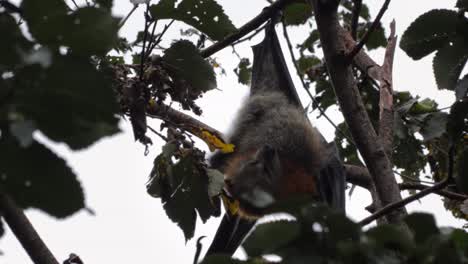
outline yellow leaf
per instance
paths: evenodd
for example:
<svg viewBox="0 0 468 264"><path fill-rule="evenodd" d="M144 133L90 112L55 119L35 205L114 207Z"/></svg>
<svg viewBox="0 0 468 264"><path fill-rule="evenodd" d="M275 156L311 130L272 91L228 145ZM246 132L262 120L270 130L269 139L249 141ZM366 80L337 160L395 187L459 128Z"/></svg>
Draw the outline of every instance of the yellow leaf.
<svg viewBox="0 0 468 264"><path fill-rule="evenodd" d="M152 98L151 98L148 103L149 107L154 107L156 105L156 101Z"/></svg>
<svg viewBox="0 0 468 264"><path fill-rule="evenodd" d="M229 197L224 194L221 195L223 203L226 209L226 211L228 211L230 215L237 215L239 212L239 201L234 199L229 198Z"/></svg>
<svg viewBox="0 0 468 264"><path fill-rule="evenodd" d="M215 135L208 131L204 130L202 130L200 137L207 143L210 149L210 151L215 151L213 150L217 149L221 150L224 153L230 153L234 151L234 147L236 147L232 144L226 143L221 139Z"/></svg>

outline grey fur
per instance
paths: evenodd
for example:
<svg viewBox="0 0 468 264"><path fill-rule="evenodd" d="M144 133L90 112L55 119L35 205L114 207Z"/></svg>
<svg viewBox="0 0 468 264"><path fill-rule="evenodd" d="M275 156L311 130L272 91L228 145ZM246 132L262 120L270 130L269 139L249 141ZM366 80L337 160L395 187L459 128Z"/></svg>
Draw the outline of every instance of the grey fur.
<svg viewBox="0 0 468 264"><path fill-rule="evenodd" d="M228 141L234 144L236 153L243 153L252 149L257 149L262 147L268 145L274 148L282 155L290 157L306 164L317 165L314 160L318 162L321 157L318 156L320 143L318 138L316 129L311 126L302 109L290 103L282 93L278 92L269 92L267 93L257 93L246 100L243 107L239 112L233 125L233 129L228 136ZM220 158L215 155L212 159L213 161ZM317 155L317 157L310 156Z"/></svg>

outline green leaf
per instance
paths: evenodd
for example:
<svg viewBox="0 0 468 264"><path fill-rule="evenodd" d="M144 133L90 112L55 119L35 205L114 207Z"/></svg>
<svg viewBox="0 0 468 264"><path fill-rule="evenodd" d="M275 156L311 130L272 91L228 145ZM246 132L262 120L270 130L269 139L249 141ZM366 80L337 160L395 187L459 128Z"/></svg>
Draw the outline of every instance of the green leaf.
<svg viewBox="0 0 468 264"><path fill-rule="evenodd" d="M282 247L286 245L296 239L300 234L301 229L299 223L294 221L289 221L281 220L283 221L278 221L257 225L252 234L248 237L243 246L248 256L260 256L264 254L272 253Z"/></svg>
<svg viewBox="0 0 468 264"><path fill-rule="evenodd" d="M70 31L73 22L67 14L68 10L64 1L60 0L46 0L42 1L30 0L24 0L21 4L24 14L23 16L26 21L29 31L36 40L43 44L57 45L62 42L65 35L74 33Z"/></svg>
<svg viewBox="0 0 468 264"><path fill-rule="evenodd" d="M429 113L433 113L433 112L437 111L437 104L434 100L427 98L418 102L413 103L410 108L409 113L409 114L413 115L417 115ZM412 102L413 101L409 101L408 104L411 104Z"/></svg>
<svg viewBox="0 0 468 264"><path fill-rule="evenodd" d="M224 187L224 174L222 174L219 170L213 169L206 169L207 174L209 183L208 188L208 195L211 197L215 197L221 194L222 190Z"/></svg>
<svg viewBox="0 0 468 264"><path fill-rule="evenodd" d="M117 44L118 37L117 33L118 29L118 19L112 17L108 10L89 7L85 7L79 9L72 13L70 17L73 22L67 30L67 32L63 35L64 43L71 48L73 52L82 55L104 55Z"/></svg>
<svg viewBox="0 0 468 264"><path fill-rule="evenodd" d="M14 18L10 15L5 13L0 13L0 30L2 38L0 42L0 72L4 70L10 69L21 62L21 55L28 52L32 45L23 35L17 23Z"/></svg>
<svg viewBox="0 0 468 264"><path fill-rule="evenodd" d="M105 9L110 10L111 10L113 4L113 0L94 0L98 5L99 3L99 6Z"/></svg>
<svg viewBox="0 0 468 264"><path fill-rule="evenodd" d="M315 97L319 103L321 108L325 110L329 107L337 103L337 100L332 86L330 82L324 78L321 78L316 81L316 93L319 95Z"/></svg>
<svg viewBox="0 0 468 264"><path fill-rule="evenodd" d="M382 225L369 229L366 233L369 237L369 238L373 239L376 244L382 248L386 248L402 252L409 252L413 246L410 239L399 227L390 225Z"/></svg>
<svg viewBox="0 0 468 264"><path fill-rule="evenodd" d="M468 252L468 233L465 231L461 229L455 229L451 232L450 236L452 241L453 241L459 252Z"/></svg>
<svg viewBox="0 0 468 264"><path fill-rule="evenodd" d="M468 96L468 74L458 81L456 88L455 87L456 100L460 100Z"/></svg>
<svg viewBox="0 0 468 264"><path fill-rule="evenodd" d="M317 57L313 55L308 55L310 56L301 56L298 60L297 62L299 70L301 74L304 74L310 69L314 66L319 65L321 62L321 60Z"/></svg>
<svg viewBox="0 0 468 264"><path fill-rule="evenodd" d="M368 6L364 3L363 2L361 6L360 17L367 21L371 20L370 19L370 15ZM346 0L348 1L340 1L340 2L348 11L352 11L353 9L353 1L352 1Z"/></svg>
<svg viewBox="0 0 468 264"><path fill-rule="evenodd" d="M169 183L168 179L169 179L171 171L170 167L171 165L170 160L163 156L165 155L159 154L155 159L153 163L153 167L146 187L148 194L156 198L162 198L163 200L167 199L170 195L170 190L168 185Z"/></svg>
<svg viewBox="0 0 468 264"><path fill-rule="evenodd" d="M457 189L458 189L464 193L468 193L468 147L465 146L463 150L459 155L456 162L456 177Z"/></svg>
<svg viewBox="0 0 468 264"><path fill-rule="evenodd" d="M182 229L186 240L191 239L194 234L197 212L204 223L208 218L219 213L219 204L213 203L208 195L208 177L201 173L205 171L200 169L195 158L190 155L181 158L177 163L173 164L171 160L174 153L175 153L174 144L167 144L163 149L163 153L158 156L155 160L148 187L148 191L153 197L161 197L167 216Z"/></svg>
<svg viewBox="0 0 468 264"><path fill-rule="evenodd" d="M431 237L439 234L439 230L436 225L435 219L433 215L425 213L413 213L409 215L403 220L407 223L409 228L413 231L414 239L417 244L423 243Z"/></svg>
<svg viewBox="0 0 468 264"><path fill-rule="evenodd" d="M305 39L301 45L300 43L300 50L301 54L306 48L309 52L314 53L314 45L320 38L319 33L317 29L313 29L315 30L312 30L309 36Z"/></svg>
<svg viewBox="0 0 468 264"><path fill-rule="evenodd" d="M239 63L236 69L234 69L234 72L237 74L238 78L238 82L245 85L249 85L251 80L252 70L251 63L250 65L250 60L247 58L242 58Z"/></svg>
<svg viewBox="0 0 468 264"><path fill-rule="evenodd" d="M66 217L76 212L84 207L84 194L77 177L63 159L41 144L35 141L26 148L21 147L12 136L3 134L0 140L0 176L0 183L2 186L22 208L37 208L53 216L60 218Z"/></svg>
<svg viewBox="0 0 468 264"><path fill-rule="evenodd" d="M190 92L198 93L207 91L216 88L216 77L212 66L208 62L204 60L195 46L190 41L182 40L174 43L166 50L162 60L169 66L167 68L175 78L181 78L187 81L193 90Z"/></svg>
<svg viewBox="0 0 468 264"><path fill-rule="evenodd" d="M29 121L19 121L10 123L10 131L13 136L18 140L21 146L22 147L26 147L30 146L33 141L33 133L36 129L36 127L33 121L27 120Z"/></svg>
<svg viewBox="0 0 468 264"><path fill-rule="evenodd" d="M427 161L425 156L423 152L423 148L422 141L415 138L413 134L402 140L395 140L395 148L393 152L393 156L395 165L399 168L403 169L402 174L407 176L403 178L404 181L408 179L408 177L412 178L416 180L419 179L419 176L426 165Z"/></svg>
<svg viewBox="0 0 468 264"><path fill-rule="evenodd" d="M425 122L420 131L425 141L427 141L442 136L446 131L446 127L448 118L448 114L443 112L436 112L431 114L427 117Z"/></svg>
<svg viewBox="0 0 468 264"><path fill-rule="evenodd" d="M468 99L463 101L459 101L454 103L451 108L450 113L448 118L447 129L451 138L453 142L457 142L459 138L460 138L464 131L467 132L467 121L465 121L468 115Z"/></svg>
<svg viewBox="0 0 468 264"><path fill-rule="evenodd" d="M163 206L168 217L182 229L186 242L194 236L194 232L196 224L196 212L190 203L190 197L186 195L181 194L180 193L169 199Z"/></svg>
<svg viewBox="0 0 468 264"><path fill-rule="evenodd" d="M468 9L468 0L457 0L456 7L462 9Z"/></svg>
<svg viewBox="0 0 468 264"><path fill-rule="evenodd" d="M210 37L211 38L218 41L223 39L226 36L236 31L236 29L220 5L213 0L205 0L201 1L195 0L183 0L175 7L177 0L162 0L157 4L153 4L150 8L151 16L156 19L173 19L185 22L185 23L194 27Z"/></svg>
<svg viewBox="0 0 468 264"><path fill-rule="evenodd" d="M310 4L308 3L293 3L291 4L286 6L284 10L284 22L288 25L300 25L306 23L308 19L312 16L312 8Z"/></svg>
<svg viewBox="0 0 468 264"><path fill-rule="evenodd" d="M16 110L27 120L34 121L38 129L51 139L57 142L63 142L73 149L80 149L88 146L105 136L109 136L119 132L117 112L117 106L111 86L109 81L103 73L96 70L95 66L86 60L71 56L57 56L52 65L45 70L36 65L32 65L21 69L15 76L15 92Z"/></svg>
<svg viewBox="0 0 468 264"><path fill-rule="evenodd" d="M413 105L417 103L417 98L409 98L411 99L405 100L400 105L399 103L396 107L396 110L399 114L404 115L406 114L412 109Z"/></svg>
<svg viewBox="0 0 468 264"><path fill-rule="evenodd" d="M385 35L385 31L380 22L378 26L375 31L373 31L369 37L369 38L365 45L366 45L367 49L372 50L372 49L376 49L380 47L385 47L387 44L387 39Z"/></svg>
<svg viewBox="0 0 468 264"><path fill-rule="evenodd" d="M402 115L396 111L394 114L394 135L399 139L403 140L407 138L409 134L406 126L403 121L404 119Z"/></svg>
<svg viewBox="0 0 468 264"><path fill-rule="evenodd" d="M458 39L440 49L436 54L433 61L433 69L437 84L439 89L443 89L454 90L457 82L462 71L465 65L468 58L468 42L462 38L458 38ZM466 26L468 27L468 23Z"/></svg>
<svg viewBox="0 0 468 264"><path fill-rule="evenodd" d="M420 59L446 45L449 41L456 33L457 25L459 21L457 12L443 9L439 9L435 10L432 10L418 17L406 30L403 35L399 46L407 53L407 55L416 60Z"/></svg>

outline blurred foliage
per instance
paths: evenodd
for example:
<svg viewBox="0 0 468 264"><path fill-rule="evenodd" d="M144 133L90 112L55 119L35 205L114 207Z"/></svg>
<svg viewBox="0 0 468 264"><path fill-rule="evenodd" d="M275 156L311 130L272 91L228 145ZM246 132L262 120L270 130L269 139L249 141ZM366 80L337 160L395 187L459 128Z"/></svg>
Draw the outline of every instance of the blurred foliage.
<svg viewBox="0 0 468 264"><path fill-rule="evenodd" d="M17 7L0 9L0 75L0 188L11 196L23 208L36 208L58 218L67 217L85 207L84 194L77 176L62 158L36 139L34 135L40 132L55 143L65 143L71 150L80 150L88 147L103 137L118 133L118 109L109 76L98 66L104 57L117 43L117 24L119 19L110 14L111 1L103 1L71 10L62 0L49 0L41 1L25 0ZM13 13L19 10L21 18Z"/></svg>
<svg viewBox="0 0 468 264"><path fill-rule="evenodd" d="M411 237L397 227L390 225L382 225L364 230L357 224L340 213L332 211L327 207L318 205L303 205L299 210L297 203L287 206L293 210L287 212L294 216L296 220L280 220L259 224L246 240L243 247L248 256L247 260L234 260L224 255L215 255L206 257L201 263L206 264L241 263L340 263L398 264L403 263L466 263L468 259L468 233L461 229L437 227L433 216L429 214L415 213L408 215L405 220L413 234ZM281 260L270 261L271 256L275 256Z"/></svg>

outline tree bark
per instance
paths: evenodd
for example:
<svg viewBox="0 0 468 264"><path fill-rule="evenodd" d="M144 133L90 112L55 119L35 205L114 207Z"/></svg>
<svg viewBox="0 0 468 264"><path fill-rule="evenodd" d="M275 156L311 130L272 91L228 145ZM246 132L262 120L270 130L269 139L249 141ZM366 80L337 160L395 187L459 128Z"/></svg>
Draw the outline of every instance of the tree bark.
<svg viewBox="0 0 468 264"><path fill-rule="evenodd" d="M60 264L51 253L23 212L8 195L0 191L0 211L5 221L13 232L31 259L36 264Z"/></svg>
<svg viewBox="0 0 468 264"><path fill-rule="evenodd" d="M314 13L327 66L334 90L346 121L356 144L366 164L374 182L378 196L383 206L402 200L398 186L392 171L392 165L386 154L382 143L375 131L371 123L358 90L347 55L345 45L340 39L340 27L337 15L338 2L330 1L308 0L314 7ZM399 208L388 213L387 218L390 223L403 224L402 219L406 214L405 208Z"/></svg>

